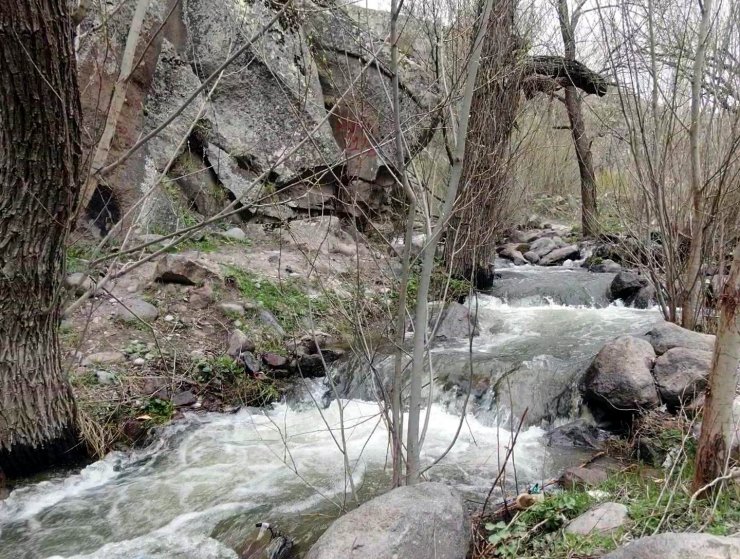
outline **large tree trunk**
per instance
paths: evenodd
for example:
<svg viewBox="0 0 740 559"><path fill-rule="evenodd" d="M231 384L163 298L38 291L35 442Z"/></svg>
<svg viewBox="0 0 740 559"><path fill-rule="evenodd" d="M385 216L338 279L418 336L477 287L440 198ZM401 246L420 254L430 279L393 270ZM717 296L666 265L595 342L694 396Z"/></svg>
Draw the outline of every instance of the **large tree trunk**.
<svg viewBox="0 0 740 559"><path fill-rule="evenodd" d="M723 291L720 303L720 322L714 349L713 364L706 395L702 425L697 454L694 483L695 492L724 473L735 430L734 422L740 418L733 418L733 406L738 380L737 371L740 364L740 243L735 250L731 271Z"/></svg>
<svg viewBox="0 0 740 559"><path fill-rule="evenodd" d="M514 32L515 0L498 0L494 5L482 48L481 66L472 103L467 151L459 194L451 221L451 230L447 232L445 247L445 264L455 277L473 280L474 285L482 290L490 287L493 279L492 261L495 255L495 235L501 228L507 211L506 202L511 188L510 139L519 106L521 79L524 69L517 60L519 42Z"/></svg>
<svg viewBox="0 0 740 559"><path fill-rule="evenodd" d="M80 138L80 106L69 4L66 0L0 0L0 468L10 477L25 475L52 465L70 461L81 453L76 432L74 399L61 365L58 334L66 236L79 192Z"/></svg>
<svg viewBox="0 0 740 559"><path fill-rule="evenodd" d="M565 87L565 103L570 123L574 145L578 162L581 185L581 218L583 235L587 237L594 236L598 233L596 184L593 166L590 140L586 133L580 97L571 77ZM575 23L569 16L567 0L558 0L558 12L560 25L564 46L564 57L566 61L574 62L576 57L575 28Z"/></svg>

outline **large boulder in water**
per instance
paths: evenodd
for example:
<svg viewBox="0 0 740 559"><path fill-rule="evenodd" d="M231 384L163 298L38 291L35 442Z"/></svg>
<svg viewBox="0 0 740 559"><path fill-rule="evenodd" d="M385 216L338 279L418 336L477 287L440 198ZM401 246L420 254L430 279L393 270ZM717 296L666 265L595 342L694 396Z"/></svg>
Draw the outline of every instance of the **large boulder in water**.
<svg viewBox="0 0 740 559"><path fill-rule="evenodd" d="M469 529L466 513L461 494L449 487L439 483L423 483L416 485L397 488L366 503L336 520L310 549L305 559L333 559L342 558L363 559L413 559L421 557L434 557L438 559L463 559L467 556L469 545Z"/></svg>
<svg viewBox="0 0 740 559"><path fill-rule="evenodd" d="M511 261L516 265L524 265L528 263L528 261L521 252L518 247L522 245L512 244L507 244L500 248L498 252L499 256L503 258L507 259Z"/></svg>
<svg viewBox="0 0 740 559"><path fill-rule="evenodd" d="M541 237L530 244L530 250L538 259L543 257L552 251L563 246L564 243L558 238Z"/></svg>
<svg viewBox="0 0 740 559"><path fill-rule="evenodd" d="M615 277L610 286L610 293L612 300L622 300L626 306L632 306L636 308L647 308L651 306L655 296L654 288L650 284L648 279L633 272L627 271L621 271Z"/></svg>
<svg viewBox="0 0 740 559"><path fill-rule="evenodd" d="M660 401L651 370L655 359L655 353L652 346L645 340L631 336L621 336L605 345L597 355L587 371L583 386L584 397L593 410L606 418L620 416L659 405Z"/></svg>
<svg viewBox="0 0 740 559"><path fill-rule="evenodd" d="M671 409L678 409L681 405L689 403L704 390L712 361L712 353L708 351L695 350L678 347L669 350L655 360L653 373L659 392L664 403Z"/></svg>
<svg viewBox="0 0 740 559"><path fill-rule="evenodd" d="M604 556L602 559L740 559L740 538L716 536L702 533L664 533L641 538Z"/></svg>
<svg viewBox="0 0 740 559"><path fill-rule="evenodd" d="M434 334L434 340L465 339L479 334L477 326L477 316L466 306L456 302L450 302L445 305L440 316L439 311L432 308L429 324L430 328L436 327Z"/></svg>
<svg viewBox="0 0 740 559"><path fill-rule="evenodd" d="M703 351L714 351L715 336L711 335L698 333L681 327L673 323L666 322L656 326L645 334L646 339L651 343L657 355L661 355L671 349L678 347Z"/></svg>
<svg viewBox="0 0 740 559"><path fill-rule="evenodd" d="M580 258L580 250L577 245L569 245L560 248L556 248L540 259L539 264L543 266L548 266L560 264L567 260L576 260Z"/></svg>

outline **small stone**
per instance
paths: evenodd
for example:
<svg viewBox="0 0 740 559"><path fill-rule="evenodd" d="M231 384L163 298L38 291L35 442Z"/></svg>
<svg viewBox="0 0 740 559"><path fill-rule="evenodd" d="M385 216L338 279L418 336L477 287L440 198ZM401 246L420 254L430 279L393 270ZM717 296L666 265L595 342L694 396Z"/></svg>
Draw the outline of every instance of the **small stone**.
<svg viewBox="0 0 740 559"><path fill-rule="evenodd" d="M93 287L93 283L90 277L86 274L80 272L69 274L65 280L65 286L74 291L76 295L81 295Z"/></svg>
<svg viewBox="0 0 740 559"><path fill-rule="evenodd" d="M239 355L238 360L244 364L245 368L248 373L254 374L260 371L261 369L260 365L256 358L252 353L248 351L244 351Z"/></svg>
<svg viewBox="0 0 740 559"><path fill-rule="evenodd" d="M190 307L198 310L207 308L209 306L214 302L214 294L213 289L210 283L206 283L201 287L192 289L189 294L189 303Z"/></svg>
<svg viewBox="0 0 740 559"><path fill-rule="evenodd" d="M628 520L628 510L626 506L620 503L606 502L588 511L571 521L566 528L564 532L579 535L609 534L614 532L626 524Z"/></svg>
<svg viewBox="0 0 740 559"><path fill-rule="evenodd" d="M94 372L98 383L102 385L110 385L115 383L116 379L116 375L111 372L103 370L98 370Z"/></svg>
<svg viewBox="0 0 740 559"><path fill-rule="evenodd" d="M590 488L595 487L605 482L608 476L606 471L599 468L572 467L565 470L560 479L560 483L565 489L584 488Z"/></svg>
<svg viewBox="0 0 740 559"><path fill-rule="evenodd" d="M245 309L241 304L237 303L231 303L225 302L227 303L219 303L218 308L225 314L234 314L240 316L245 316Z"/></svg>
<svg viewBox="0 0 740 559"><path fill-rule="evenodd" d="M264 364L268 367L274 369L283 369L287 368L289 362L287 358L283 356L273 353L263 353L261 357Z"/></svg>
<svg viewBox="0 0 740 559"><path fill-rule="evenodd" d="M121 426L121 431L126 438L133 442L137 442L144 437L146 433L146 429L142 422L133 419L129 419L124 422Z"/></svg>
<svg viewBox="0 0 740 559"><path fill-rule="evenodd" d="M169 315L169 314L164 317L164 321L169 322L171 322L175 320L175 318L173 315Z"/></svg>
<svg viewBox="0 0 740 559"><path fill-rule="evenodd" d="M242 229L238 227L234 227L226 231L219 233L222 237L239 241L243 241L247 239L247 235Z"/></svg>
<svg viewBox="0 0 740 559"><path fill-rule="evenodd" d="M162 396L166 392L168 392L167 388L170 381L165 377L146 377L140 393L147 396Z"/></svg>
<svg viewBox="0 0 740 559"><path fill-rule="evenodd" d="M118 363L124 361L125 357L123 353L115 351L111 351L109 352L103 352L92 354L85 358L81 363L85 366L96 364L109 364Z"/></svg>
<svg viewBox="0 0 740 559"><path fill-rule="evenodd" d="M124 305L118 306L115 314L119 320L130 323L135 323L141 320L148 322L155 320L159 315L158 309L153 305L141 299L130 299L124 301Z"/></svg>
<svg viewBox="0 0 740 559"><path fill-rule="evenodd" d="M233 358L237 358L242 352L253 352L256 348L255 344L249 339L245 333L240 330L233 330L229 337L229 345L226 353Z"/></svg>
<svg viewBox="0 0 740 559"><path fill-rule="evenodd" d="M133 360L133 364L137 366L141 366L145 364L146 362L145 358L139 357Z"/></svg>
<svg viewBox="0 0 740 559"><path fill-rule="evenodd" d="M179 407L188 406L197 403L197 398L190 390L186 390L178 393L173 396L171 401L175 407Z"/></svg>
<svg viewBox="0 0 740 559"><path fill-rule="evenodd" d="M279 322L272 313L264 309L260 311L259 316L260 320L267 326L271 328L275 333L284 338L286 334Z"/></svg>

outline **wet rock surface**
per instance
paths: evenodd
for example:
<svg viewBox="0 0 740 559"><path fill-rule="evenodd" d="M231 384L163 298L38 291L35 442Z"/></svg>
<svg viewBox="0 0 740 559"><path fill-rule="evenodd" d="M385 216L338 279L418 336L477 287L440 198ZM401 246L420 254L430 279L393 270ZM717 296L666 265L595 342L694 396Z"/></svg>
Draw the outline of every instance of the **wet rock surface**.
<svg viewBox="0 0 740 559"><path fill-rule="evenodd" d="M652 369L655 359L655 352L650 344L645 340L631 336L623 336L605 345L597 355L588 370L584 382L584 396L592 408L606 417L634 413L642 409L654 408L661 403L652 374Z"/></svg>
<svg viewBox="0 0 740 559"><path fill-rule="evenodd" d="M462 497L458 492L443 484L427 482L417 485L398 488L372 500L336 520L317 541L307 554L306 559L335 559L339 557L351 557L355 559L386 559L419 557L426 554L425 550L433 550L433 556L439 559L463 559L467 556L470 536L467 517Z"/></svg>

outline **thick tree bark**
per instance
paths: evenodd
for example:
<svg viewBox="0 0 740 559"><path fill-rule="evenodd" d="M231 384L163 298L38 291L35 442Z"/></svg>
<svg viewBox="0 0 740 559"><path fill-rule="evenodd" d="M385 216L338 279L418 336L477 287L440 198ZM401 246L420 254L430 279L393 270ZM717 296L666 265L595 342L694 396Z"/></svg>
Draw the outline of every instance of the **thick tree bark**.
<svg viewBox="0 0 740 559"><path fill-rule="evenodd" d="M582 231L584 236L590 237L598 234L596 183L592 160L591 143L586 133L580 97L579 97L573 78L565 87L565 103L570 123L573 140L578 162L581 185L581 210ZM575 62L576 48L574 30L575 26L569 15L567 0L558 0L558 12L560 25L564 46L564 58L571 63Z"/></svg>
<svg viewBox="0 0 740 559"><path fill-rule="evenodd" d="M61 364L58 334L66 236L79 192L80 138L80 106L69 4L66 0L0 0L0 468L11 478L75 459L82 453L76 434L74 400Z"/></svg>
<svg viewBox="0 0 740 559"><path fill-rule="evenodd" d="M735 424L740 418L733 418L733 406L738 380L737 371L740 364L740 243L735 250L731 271L723 291L720 303L720 323L715 344L712 369L706 394L701 432L699 441L693 485L695 492L724 473L735 430Z"/></svg>
<svg viewBox="0 0 740 559"><path fill-rule="evenodd" d="M508 208L506 204L511 187L510 140L519 106L523 68L518 58L519 41L514 33L515 0L499 0L494 5L482 48L481 66L472 103L467 152L460 189L445 244L445 264L455 278L471 279L477 289L489 289L493 280L492 264L495 254L495 236L502 228Z"/></svg>

